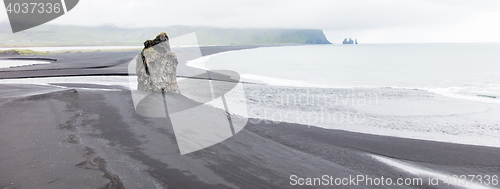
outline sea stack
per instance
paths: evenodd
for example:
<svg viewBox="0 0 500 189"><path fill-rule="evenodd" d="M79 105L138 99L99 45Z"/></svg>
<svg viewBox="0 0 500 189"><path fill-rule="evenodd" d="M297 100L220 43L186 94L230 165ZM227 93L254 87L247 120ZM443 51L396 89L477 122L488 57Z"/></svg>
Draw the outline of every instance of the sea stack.
<svg viewBox="0 0 500 189"><path fill-rule="evenodd" d="M178 61L175 54L170 50L169 39L166 33L162 32L154 40L148 40L144 42L144 47L137 59L136 68L136 72L138 80L138 90L157 92L170 92L177 93L179 92L176 78L176 68L178 64Z"/></svg>
<svg viewBox="0 0 500 189"><path fill-rule="evenodd" d="M350 37L348 40L346 37L342 43L343 44L358 44L357 40L356 38L354 42Z"/></svg>

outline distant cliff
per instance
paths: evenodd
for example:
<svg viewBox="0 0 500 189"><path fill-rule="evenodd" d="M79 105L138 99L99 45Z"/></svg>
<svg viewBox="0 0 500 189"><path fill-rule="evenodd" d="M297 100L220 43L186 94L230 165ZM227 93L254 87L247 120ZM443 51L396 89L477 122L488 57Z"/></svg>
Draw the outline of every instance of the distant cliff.
<svg viewBox="0 0 500 189"><path fill-rule="evenodd" d="M195 31L200 45L245 45L260 44L264 45L275 44L331 44L326 38L322 30L298 29L232 29L208 27L177 26L163 27L135 28L120 28L112 26L100 26L94 27L76 26L44 25L14 34L10 31L10 27L5 23L0 25L0 47L19 46L67 46L90 45L128 45L139 46L151 36L155 36L159 31L164 31L172 38Z"/></svg>

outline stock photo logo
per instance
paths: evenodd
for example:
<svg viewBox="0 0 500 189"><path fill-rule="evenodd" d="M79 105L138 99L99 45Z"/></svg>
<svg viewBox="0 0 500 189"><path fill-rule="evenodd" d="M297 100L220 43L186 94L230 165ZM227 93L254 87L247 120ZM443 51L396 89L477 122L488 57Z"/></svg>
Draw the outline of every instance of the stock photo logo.
<svg viewBox="0 0 500 189"><path fill-rule="evenodd" d="M66 13L72 9L78 4L79 0L4 0L6 11L8 15L11 28L14 33L35 27L48 22Z"/></svg>
<svg viewBox="0 0 500 189"><path fill-rule="evenodd" d="M195 32L171 39L148 48L131 60L128 68L132 99L136 113L142 116L154 118L166 118L165 125L171 125L173 129L180 153L182 155L201 150L221 142L233 136L244 128L248 120L246 99L242 82L238 73L227 70L217 70L195 69L189 70L189 74L177 78L164 73L173 73L170 66L177 67L177 58L181 59L184 57L175 57L175 47L181 47L183 53L176 53L194 60L203 60ZM142 84L163 79L172 82L167 86L172 92L165 92L163 87L158 90L143 90ZM167 67L160 68L156 65L161 61L167 62ZM238 111L238 115L233 113Z"/></svg>

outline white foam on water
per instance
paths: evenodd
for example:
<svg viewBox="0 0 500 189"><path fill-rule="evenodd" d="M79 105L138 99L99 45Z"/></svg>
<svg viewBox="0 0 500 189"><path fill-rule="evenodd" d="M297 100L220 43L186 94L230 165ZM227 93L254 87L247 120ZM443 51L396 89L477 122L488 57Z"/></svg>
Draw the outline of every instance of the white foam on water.
<svg viewBox="0 0 500 189"><path fill-rule="evenodd" d="M447 173L443 173L433 170L417 167L413 165L395 160L391 158L384 157L380 156L372 155L371 156L378 161L394 167L404 171L406 171L412 174L424 177L433 178L437 178L442 181L445 182L451 182L451 179L449 175L454 175ZM470 182L465 182L467 183L463 185L459 185L457 184L453 186L456 186L465 188L476 189L492 189L492 187L490 187L483 185L479 185L475 183L468 181ZM462 181L457 181L460 182L464 182ZM452 185L452 183L449 184Z"/></svg>
<svg viewBox="0 0 500 189"><path fill-rule="evenodd" d="M19 49L24 50L43 51L58 51L77 50L97 50L101 49L102 50L121 49L141 49L144 47L142 46L65 46L61 47L14 47L4 48L0 48L0 50L4 50Z"/></svg>
<svg viewBox="0 0 500 189"><path fill-rule="evenodd" d="M22 66L34 65L41 64L50 64L50 62L49 61L45 61L27 60L0 60L0 68L10 68Z"/></svg>
<svg viewBox="0 0 500 189"><path fill-rule="evenodd" d="M462 87L435 88L407 87L391 86L386 87L397 89L416 89L423 90L442 95L446 97L457 99L479 102L485 103L489 103L500 104L500 97L494 98L482 97L484 96L477 96L481 94L491 94L493 90L472 90L468 88ZM382 88L384 87L370 86L357 85L347 86L334 86L330 85L316 84L308 82L272 77L258 75L248 74L242 74L241 77L243 82L269 85L274 86L299 87L324 88L341 89L364 88L373 89L378 88ZM477 95L472 95L461 94L461 92L466 91ZM500 92L498 92L494 94L500 94Z"/></svg>
<svg viewBox="0 0 500 189"><path fill-rule="evenodd" d="M500 90L493 88L474 89L470 87L455 87L437 88L415 87L386 86L366 86L362 85L342 86L336 86L320 84L316 84L309 82L294 80L250 74L242 74L241 77L243 82L269 85L274 86L299 87L325 88L340 89L365 88L373 89L378 88L382 88L387 87L397 89L416 89L428 91L433 93L442 95L446 97L477 102L488 103L500 104ZM480 96L481 95L489 95L493 93L495 98ZM465 93L471 93L469 94L463 94Z"/></svg>
<svg viewBox="0 0 500 189"><path fill-rule="evenodd" d="M489 103L500 104L500 90L492 88L475 89L468 87L453 87L439 88L417 87L384 86L367 86L363 85L341 86L336 86L320 84L316 84L309 82L294 80L250 74L242 74L241 77L243 82L269 85L274 86L299 87L324 88L341 89L364 88L373 89L378 88L382 88L387 87L397 89L415 89L428 91L437 94L442 95L446 97L463 100L485 103ZM495 98L480 96L481 95L488 95L493 94L491 93L495 94L490 96L497 97ZM463 94L465 93L471 93L469 94Z"/></svg>
<svg viewBox="0 0 500 189"><path fill-rule="evenodd" d="M243 82L253 83L270 85L277 86L301 87L305 87L324 88L336 88L338 87L334 87L325 85L313 84L306 82L294 80L284 79L272 77L263 76L250 74L242 74L241 77Z"/></svg>
<svg viewBox="0 0 500 189"><path fill-rule="evenodd" d="M500 92L494 92L496 91L490 89L488 90L481 89L477 90L472 89L469 87L448 87L446 88L422 88L425 90L448 97L458 99L473 101L478 102L489 103L500 104L500 97L496 95L500 93ZM480 95L487 95L497 97L495 98L486 97L482 96L477 96ZM463 94L465 93L470 93L468 94ZM490 94L494 93L494 95Z"/></svg>

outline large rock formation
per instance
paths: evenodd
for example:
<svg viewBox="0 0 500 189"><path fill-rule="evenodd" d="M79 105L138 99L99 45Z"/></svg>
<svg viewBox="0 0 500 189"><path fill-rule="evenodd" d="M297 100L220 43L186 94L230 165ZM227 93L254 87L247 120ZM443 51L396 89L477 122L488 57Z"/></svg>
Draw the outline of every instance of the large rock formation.
<svg viewBox="0 0 500 189"><path fill-rule="evenodd" d="M170 50L169 39L166 33L162 32L153 40L147 40L144 44L144 48L143 50L137 59L136 68L136 72L138 79L138 90L158 92L179 92L176 77L176 68L178 64L178 61L175 54Z"/></svg>

